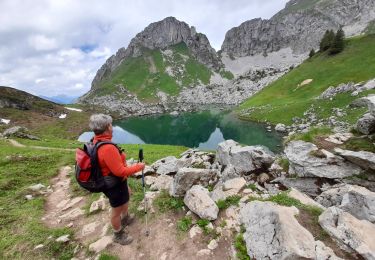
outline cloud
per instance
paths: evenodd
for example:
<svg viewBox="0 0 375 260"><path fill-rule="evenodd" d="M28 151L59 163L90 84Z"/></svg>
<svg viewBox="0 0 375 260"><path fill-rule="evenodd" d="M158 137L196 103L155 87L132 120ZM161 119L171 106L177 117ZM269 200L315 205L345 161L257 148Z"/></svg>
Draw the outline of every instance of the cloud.
<svg viewBox="0 0 375 260"><path fill-rule="evenodd" d="M218 50L221 46L227 31L247 20L258 17L269 18L284 6L287 0L207 0L203 1L199 0L176 1L170 0L141 0L137 1L121 0L102 1L98 0L66 0L62 1L46 0L25 1L19 0L0 0L0 10L5 10L0 17L0 85L7 85L40 95L51 96L62 94L80 96L90 89L91 82L97 71L104 62L121 47L126 47L134 36L152 22L158 21L168 16L174 16L178 19L196 27L197 31L206 34L213 47Z"/></svg>

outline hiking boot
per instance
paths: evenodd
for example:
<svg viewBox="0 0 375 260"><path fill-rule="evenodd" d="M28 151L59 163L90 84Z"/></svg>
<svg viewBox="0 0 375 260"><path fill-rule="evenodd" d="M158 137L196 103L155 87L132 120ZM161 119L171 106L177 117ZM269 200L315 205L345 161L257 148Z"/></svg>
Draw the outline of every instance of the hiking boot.
<svg viewBox="0 0 375 260"><path fill-rule="evenodd" d="M133 239L131 236L124 232L124 230L123 229L118 232L114 232L113 242L118 243L122 245L128 245L132 243Z"/></svg>
<svg viewBox="0 0 375 260"><path fill-rule="evenodd" d="M121 219L121 224L122 228L123 228L130 225L134 222L135 218L135 215L133 214L127 214L127 216Z"/></svg>

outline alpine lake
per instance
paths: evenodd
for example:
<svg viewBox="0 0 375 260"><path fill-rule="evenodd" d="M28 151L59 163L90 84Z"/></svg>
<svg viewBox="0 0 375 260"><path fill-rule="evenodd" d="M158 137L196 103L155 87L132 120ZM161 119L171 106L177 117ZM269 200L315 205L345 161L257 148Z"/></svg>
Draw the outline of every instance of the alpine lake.
<svg viewBox="0 0 375 260"><path fill-rule="evenodd" d="M266 125L258 123L240 120L233 112L217 110L208 110L192 113L182 113L178 115L172 115L168 114L136 117L132 117L113 122L113 137L112 141L119 144L157 144L180 145L192 148L198 148L204 150L215 150L220 142L225 140L232 139L244 145L264 145L274 152L280 152L282 148L282 142L283 136L274 131L267 130ZM93 132L85 132L77 139L82 142L88 142L93 136Z"/></svg>

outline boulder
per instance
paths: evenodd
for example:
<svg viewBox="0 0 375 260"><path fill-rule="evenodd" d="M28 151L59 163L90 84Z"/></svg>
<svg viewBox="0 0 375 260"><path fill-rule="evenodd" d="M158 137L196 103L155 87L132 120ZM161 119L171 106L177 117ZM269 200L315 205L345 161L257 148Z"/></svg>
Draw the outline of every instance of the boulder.
<svg viewBox="0 0 375 260"><path fill-rule="evenodd" d="M267 169L271 166L275 159L274 155L268 148L261 146L247 146L243 147L236 142L232 140L228 140L219 144L216 155L216 159L221 165L225 166L232 165L235 171L240 174L250 172L261 169Z"/></svg>
<svg viewBox="0 0 375 260"><path fill-rule="evenodd" d="M173 180L170 190L170 195L176 197L181 197L185 195L186 191L188 191L192 186L196 184L200 184L204 186L215 183L217 179L217 171L215 170L204 169L188 168L182 168L178 170L178 171Z"/></svg>
<svg viewBox="0 0 375 260"><path fill-rule="evenodd" d="M19 126L15 126L10 128L9 128L4 131L3 134L4 137L13 137L11 136L22 138L34 140L39 140L41 139L37 137L30 134L27 128Z"/></svg>
<svg viewBox="0 0 375 260"><path fill-rule="evenodd" d="M246 184L246 180L242 177L238 178L236 178L228 180L225 183L224 181L223 190L226 191L231 190L235 190L237 194Z"/></svg>
<svg viewBox="0 0 375 260"><path fill-rule="evenodd" d="M298 190L294 188L291 188L290 193L289 191L288 196L298 200L302 203L306 205L317 207L323 209L325 209L325 207L315 201L311 198L305 194L302 193Z"/></svg>
<svg viewBox="0 0 375 260"><path fill-rule="evenodd" d="M345 150L338 148L337 147L334 151L339 155L342 157L366 170L368 169L375 170L375 153L373 153L365 151L361 151L355 152L356 151Z"/></svg>
<svg viewBox="0 0 375 260"><path fill-rule="evenodd" d="M295 217L299 212L297 208L280 206L271 202L266 202L254 201L245 205L240 211L241 221L245 228L244 239L246 243L247 251L248 255L252 258L259 259L291 259L306 258L311 259L315 258L315 242L312 234L299 224Z"/></svg>
<svg viewBox="0 0 375 260"><path fill-rule="evenodd" d="M59 237L54 241L62 243L66 243L70 241L69 237L70 235L68 234L66 235L64 235Z"/></svg>
<svg viewBox="0 0 375 260"><path fill-rule="evenodd" d="M348 212L354 216L359 219L364 219L369 221L375 223L375 193L370 191L365 188L360 186L344 184L332 189L325 191L319 195L315 200L326 207L336 206L344 211Z"/></svg>
<svg viewBox="0 0 375 260"><path fill-rule="evenodd" d="M375 116L369 113L365 113L356 123L356 127L357 131L363 134L367 135L371 134L375 132Z"/></svg>
<svg viewBox="0 0 375 260"><path fill-rule="evenodd" d="M340 246L349 252L353 250L359 254L366 259L375 259L375 241L374 237L375 231L375 225L365 220L359 220L353 216L349 213L342 210L336 207L330 207L323 212L319 217L319 222L323 229L332 237L338 242Z"/></svg>
<svg viewBox="0 0 375 260"><path fill-rule="evenodd" d="M184 202L187 207L193 212L203 219L213 220L217 219L219 209L214 201L210 198L208 190L203 187L199 185L195 185L189 190L188 190L184 198Z"/></svg>
<svg viewBox="0 0 375 260"><path fill-rule="evenodd" d="M285 148L285 153L289 161L289 174L295 174L301 177L319 177L332 179L345 178L351 176L361 174L361 168L351 163L346 161L341 157L335 155L325 150L319 150L314 144L302 141L290 141Z"/></svg>
<svg viewBox="0 0 375 260"><path fill-rule="evenodd" d="M192 165L193 158L188 156L177 159L176 157L172 156L168 156L168 157L161 159L157 161L153 164L151 166L157 174L161 175L170 174L174 174L180 169L184 167L191 167Z"/></svg>
<svg viewBox="0 0 375 260"><path fill-rule="evenodd" d="M335 133L335 134L328 136L328 138L324 139L327 141L336 144L342 144L350 139L354 135L351 133Z"/></svg>
<svg viewBox="0 0 375 260"><path fill-rule="evenodd" d="M287 127L283 124L280 123L275 126L275 131L279 132L284 133L287 131L286 128Z"/></svg>
<svg viewBox="0 0 375 260"><path fill-rule="evenodd" d="M152 191L156 191L165 190L169 191L172 183L173 181L173 177L166 175L160 175L160 176L155 179L155 180L151 185L150 190Z"/></svg>

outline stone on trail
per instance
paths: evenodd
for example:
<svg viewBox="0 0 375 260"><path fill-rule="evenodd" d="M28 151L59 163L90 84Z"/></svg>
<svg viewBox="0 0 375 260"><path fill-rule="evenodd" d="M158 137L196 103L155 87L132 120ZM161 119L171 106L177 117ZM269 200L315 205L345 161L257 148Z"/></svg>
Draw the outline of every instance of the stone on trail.
<svg viewBox="0 0 375 260"><path fill-rule="evenodd" d="M266 202L254 201L247 204L240 210L241 220L245 227L244 239L246 243L247 251L248 255L252 258L261 259L295 259L302 258L315 259L315 242L312 234L299 224L295 217L299 212L297 208L280 206L271 202Z"/></svg>
<svg viewBox="0 0 375 260"><path fill-rule="evenodd" d="M188 191L192 186L196 184L200 184L203 186L208 186L208 185L216 182L217 178L217 174L216 170L203 169L189 168L181 168L174 177L173 182L170 189L170 195L176 197L181 197L185 195L186 191Z"/></svg>
<svg viewBox="0 0 375 260"><path fill-rule="evenodd" d="M360 167L344 160L343 158L335 155L325 150L320 150L312 143L301 141L290 141L285 148L285 153L289 161L289 174L296 174L300 177L319 177L333 179L338 179L360 174L362 171Z"/></svg>
<svg viewBox="0 0 375 260"><path fill-rule="evenodd" d="M336 207L330 207L323 212L319 217L319 222L323 229L332 237L338 242L340 246L349 252L353 250L362 256L366 259L375 259L375 241L374 237L375 231L375 225L365 220L359 220L350 214Z"/></svg>
<svg viewBox="0 0 375 260"><path fill-rule="evenodd" d="M217 240L213 239L214 240L211 240L207 247L208 249L213 250L217 248L218 247L218 243Z"/></svg>
<svg viewBox="0 0 375 260"><path fill-rule="evenodd" d="M375 170L375 153L365 151L361 151L355 152L356 151L345 150L338 148L337 147L334 151L338 154L346 159L351 162L357 165L366 170L368 169Z"/></svg>
<svg viewBox="0 0 375 260"><path fill-rule="evenodd" d="M191 239L195 237L196 235L201 234L202 234L202 230L199 226L195 225L190 229L189 234L189 236Z"/></svg>
<svg viewBox="0 0 375 260"><path fill-rule="evenodd" d="M104 196L105 195L101 195L101 197L97 200L93 202L92 203L90 207L89 212L90 214L96 212L100 210L105 210L106 208L106 200Z"/></svg>
<svg viewBox="0 0 375 260"><path fill-rule="evenodd" d="M97 221L95 222L94 222L87 224L84 226L83 226L81 234L83 235L81 236L86 236L96 231L101 225L101 223Z"/></svg>
<svg viewBox="0 0 375 260"><path fill-rule="evenodd" d="M225 166L232 165L237 173L240 174L250 172L261 169L266 169L271 166L275 159L274 155L268 148L261 146L247 146L243 147L238 143L232 140L228 140L219 144L217 150L216 159L221 165Z"/></svg>
<svg viewBox="0 0 375 260"><path fill-rule="evenodd" d="M36 250L44 248L44 245L43 244L40 244L36 246L35 245L34 250Z"/></svg>
<svg viewBox="0 0 375 260"><path fill-rule="evenodd" d="M95 242L89 245L89 250L94 252L97 253L98 253L105 249L111 244L113 240L112 241L112 236L104 236Z"/></svg>
<svg viewBox="0 0 375 260"><path fill-rule="evenodd" d="M197 255L198 257L207 256L211 254L212 252L211 250L207 249L203 249L199 251L198 250Z"/></svg>
<svg viewBox="0 0 375 260"><path fill-rule="evenodd" d="M359 219L364 219L369 221L375 223L375 193L370 191L363 187L355 185L341 184L320 194L315 200L326 207L336 206L344 211L348 212L354 216Z"/></svg>
<svg viewBox="0 0 375 260"><path fill-rule="evenodd" d="M79 208L76 208L60 216L60 218L66 221L74 220L75 219L85 214L83 210Z"/></svg>
<svg viewBox="0 0 375 260"><path fill-rule="evenodd" d="M184 198L184 202L187 207L193 212L203 219L213 220L217 219L219 209L214 201L210 198L209 193L209 191L203 187L199 185L195 185L189 190L188 190Z"/></svg>

